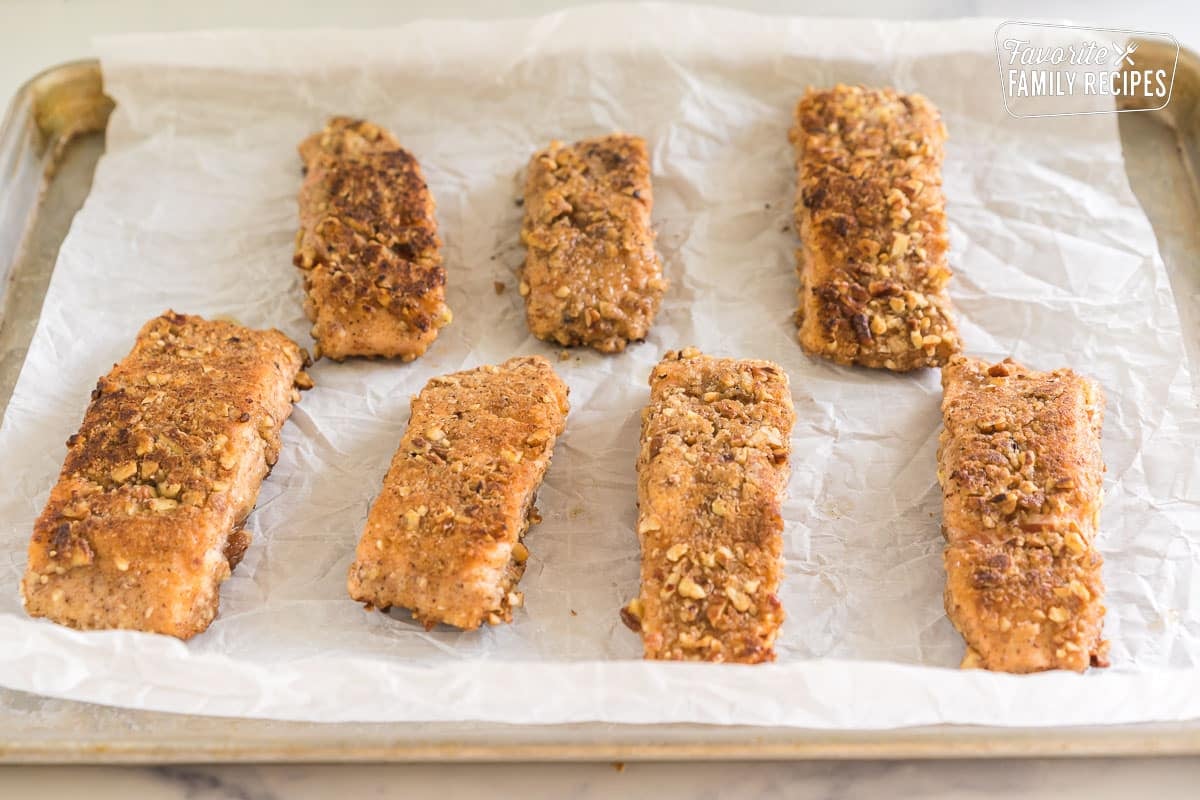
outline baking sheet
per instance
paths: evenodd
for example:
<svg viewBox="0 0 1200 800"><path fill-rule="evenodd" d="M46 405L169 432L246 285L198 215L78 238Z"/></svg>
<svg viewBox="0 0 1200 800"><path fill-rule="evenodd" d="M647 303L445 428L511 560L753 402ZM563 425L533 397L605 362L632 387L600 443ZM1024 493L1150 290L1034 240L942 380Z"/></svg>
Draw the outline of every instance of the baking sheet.
<svg viewBox="0 0 1200 800"><path fill-rule="evenodd" d="M0 540L8 545L0 576L0 683L50 695L157 710L317 720L675 721L872 728L942 722L1037 725L1197 718L1197 596L1187 585L1196 560L1195 407L1170 291L1150 230L1125 181L1114 117L1011 121L995 95L990 22L915 24L788 21L674 6L583 10L538 20L481 24L424 23L393 31L128 37L100 42L108 90L119 101L93 191L64 245L30 355L0 433L0 463L10 489L0 501ZM285 450L250 521L256 542L222 592L222 614L207 634L188 644L134 633L76 633L24 618L15 599L25 543L96 377L125 352L139 323L167 306L275 326L307 342L290 255L299 172L292 146L331 112L363 113L392 128L423 162L440 207L455 322L417 364L322 363L285 436ZM946 171L963 336L977 355L1014 355L1038 366L1075 365L1103 382L1111 402L1104 447L1110 470L1104 539L1114 668L1099 674L1019 677L953 672L962 645L941 612L939 505L933 466L938 420L936 375L891 376L811 362L794 345L789 111L803 87L840 79L924 90L943 108L952 136ZM365 615L344 597L344 577L361 524L405 423L408 397L431 375L524 352L554 352L526 336L515 286L518 175L529 152L553 136L572 138L616 127L645 134L653 150L660 248L674 286L649 341L614 359L583 352L557 366L571 385L574 410L539 504L546 521L531 533L526 609L513 625L470 634L423 631L400 613ZM639 640L620 626L615 610L637 590L632 467L646 374L663 350L690 342L716 353L775 358L790 371L799 412L787 532L786 624L777 665L751 668L639 663Z"/></svg>

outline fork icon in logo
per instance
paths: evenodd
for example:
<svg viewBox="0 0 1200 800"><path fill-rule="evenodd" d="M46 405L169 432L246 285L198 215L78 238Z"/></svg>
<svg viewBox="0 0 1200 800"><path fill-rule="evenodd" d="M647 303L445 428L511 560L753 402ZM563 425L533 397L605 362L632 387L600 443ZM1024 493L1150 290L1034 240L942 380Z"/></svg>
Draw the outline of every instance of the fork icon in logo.
<svg viewBox="0 0 1200 800"><path fill-rule="evenodd" d="M1138 43L1134 42L1129 43L1123 46L1115 42L1113 43L1114 49L1119 53L1114 62L1114 66L1120 66L1126 61L1130 67L1135 65L1132 55L1138 48Z"/></svg>

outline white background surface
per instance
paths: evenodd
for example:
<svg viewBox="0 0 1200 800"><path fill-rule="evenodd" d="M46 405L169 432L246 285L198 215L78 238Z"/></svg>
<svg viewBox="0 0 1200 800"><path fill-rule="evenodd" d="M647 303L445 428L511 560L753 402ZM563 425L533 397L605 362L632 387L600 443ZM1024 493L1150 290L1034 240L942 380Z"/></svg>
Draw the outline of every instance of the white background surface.
<svg viewBox="0 0 1200 800"><path fill-rule="evenodd" d="M109 770L13 769L0 773L0 796L27 797L86 792L92 797L287 797L429 795L447 797L518 794L528 798L568 796L668 796L977 797L1023 794L1032 798L1057 796L1126 797L1149 790L1160 796L1191 796L1200 770L1194 760L1161 761L784 765L631 765L623 774L606 765L430 767L238 767L174 770ZM127 2L2 0L0 9L0 95L10 95L22 81L41 68L90 54L89 37L104 32L232 27L373 26L397 24L420 16L481 17L536 13L571 4L531 0L478 4L447 0L435 4L347 0L323 5L273 2ZM749 2L742 7L798 15L842 15L926 18L975 15L1072 18L1080 22L1167 31L1194 48L1200 43L1200 14L1191 3L1069 2L917 2L843 2Z"/></svg>

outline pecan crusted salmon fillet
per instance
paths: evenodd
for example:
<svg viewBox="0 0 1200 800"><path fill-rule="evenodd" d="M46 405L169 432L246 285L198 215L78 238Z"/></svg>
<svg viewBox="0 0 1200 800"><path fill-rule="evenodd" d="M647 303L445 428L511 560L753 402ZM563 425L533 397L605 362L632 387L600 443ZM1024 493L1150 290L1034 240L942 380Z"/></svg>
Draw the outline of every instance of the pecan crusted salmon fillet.
<svg viewBox="0 0 1200 800"><path fill-rule="evenodd" d="M642 417L641 449L637 460L639 512L637 529L641 548L641 594L621 611L627 625L642 634L645 658L754 663L774 660L773 644L785 614L777 595L782 572L782 506L790 473L789 456L794 414L787 374L770 361L713 358L690 348L668 353L650 374L651 397Z"/></svg>
<svg viewBox="0 0 1200 800"><path fill-rule="evenodd" d="M1020 673L1054 669L1085 670L1089 665L1107 666L1108 643L1102 639L1103 604L1102 559L1095 546L1102 498L1101 430L1105 398L1095 383L1067 369L1037 373L1009 359L992 365L958 355L942 370L944 427L938 453L938 477L943 491L947 614L968 645L962 666Z"/></svg>
<svg viewBox="0 0 1200 800"><path fill-rule="evenodd" d="M314 324L312 330L319 354L338 360L356 356L398 358L409 362L423 354L452 316L444 301L445 277L435 216L435 204L417 160L389 132L369 122L335 116L322 131L304 140L298 148L307 174L299 194L300 224L293 262L304 272L305 312Z"/></svg>
<svg viewBox="0 0 1200 800"><path fill-rule="evenodd" d="M806 352L840 363L902 371L945 364L961 348L946 287L951 275L947 262L948 236L941 173L946 132L936 107L921 95L840 85L828 90L809 90L797 105L790 137L797 155L798 191L795 205L796 227L803 244L796 254L801 287L797 317L799 341Z"/></svg>
<svg viewBox="0 0 1200 800"><path fill-rule="evenodd" d="M654 244L655 235L651 225L652 195L648 154L642 138L623 134L613 134L565 145L558 141L533 156L528 169L524 193L525 216L520 239L528 249L518 289L525 299L528 328L536 337L565 346L587 345L606 353L622 352L629 342L644 340L658 310L667 285Z"/></svg>
<svg viewBox="0 0 1200 800"><path fill-rule="evenodd" d="M134 629L188 638L207 629L218 611L218 587L239 561L250 540L242 525L255 504L261 483L279 456L281 429L302 389L313 385L303 370L308 357L295 343L276 330L252 330L230 323L168 312L142 327L131 352L98 382L78 432L68 440L68 452L58 480L34 528L21 593L27 613L78 629Z"/></svg>
<svg viewBox="0 0 1200 800"><path fill-rule="evenodd" d="M522 540L530 524L540 521L534 503L568 412L568 388L542 356L530 356L431 379L413 401L410 422L371 510L348 577L349 596L371 608L405 607L429 629L439 622L465 629L511 621L513 608L523 604L523 595L515 589L529 553Z"/></svg>

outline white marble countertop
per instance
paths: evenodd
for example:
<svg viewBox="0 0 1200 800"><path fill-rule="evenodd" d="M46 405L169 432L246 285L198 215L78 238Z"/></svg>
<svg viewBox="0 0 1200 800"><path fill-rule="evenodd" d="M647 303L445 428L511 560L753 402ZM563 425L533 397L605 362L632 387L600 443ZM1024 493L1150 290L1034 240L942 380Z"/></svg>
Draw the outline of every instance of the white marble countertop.
<svg viewBox="0 0 1200 800"><path fill-rule="evenodd" d="M1089 800L1127 800L1151 793L1155 800L1196 797L1200 778L1200 760L1148 759L1142 760L744 763L635 763L619 768L611 764L331 765L117 767L11 767L0 772L0 795L7 798L86 797L90 800L314 800L326 798L437 798L441 800L517 797L528 800L608 798L670 800L700 800L734 798L820 798L824 800L894 800L912 797L928 800L979 800L998 797L1044 800L1085 797Z"/></svg>
<svg viewBox="0 0 1200 800"><path fill-rule="evenodd" d="M630 764L622 768L612 764L312 765L172 767L0 767L0 798L63 797L217 800L259 800L337 797L439 797L519 796L526 800L567 797L686 798L766 797L875 798L982 798L1020 796L1029 799L1075 797L1126 799L1151 792L1156 800L1200 795L1200 759L1098 759L1013 761ZM110 32L242 27L380 26L422 17L508 16L540 13L576 3L559 0L441 0L437 3L377 0L300 3L271 0L0 0L0 99L10 96L25 80L45 67L91 55L90 36ZM1011 19L1068 18L1084 23L1170 32L1184 45L1200 49L1200 4L1062 0L917 0L908 3L883 0L753 0L723 3L769 13L906 18L936 18L985 15Z"/></svg>

